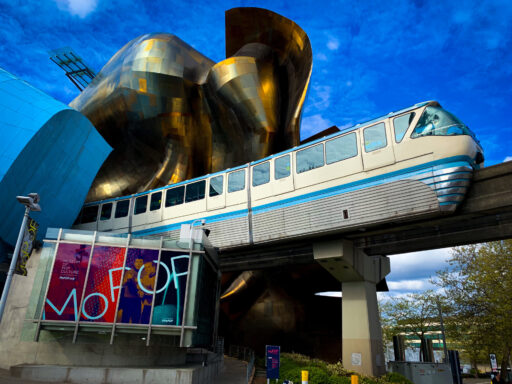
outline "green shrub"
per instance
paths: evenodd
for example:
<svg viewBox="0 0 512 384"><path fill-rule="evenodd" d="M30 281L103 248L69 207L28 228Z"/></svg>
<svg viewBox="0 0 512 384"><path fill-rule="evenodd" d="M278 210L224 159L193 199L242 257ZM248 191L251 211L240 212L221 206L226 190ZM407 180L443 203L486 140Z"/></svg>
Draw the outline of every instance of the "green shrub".
<svg viewBox="0 0 512 384"><path fill-rule="evenodd" d="M301 383L301 371L305 370L309 372L309 384L351 384L350 376L356 373L352 371L346 370L341 363L329 364L319 359L312 359L307 356L295 353L283 353L281 355L280 378L279 383L283 383L284 380L290 380L296 383ZM359 375L359 384L414 384L398 373L389 373L379 378Z"/></svg>
<svg viewBox="0 0 512 384"><path fill-rule="evenodd" d="M412 382L402 375L398 373L394 372L390 372L383 376L382 379L384 379L386 383L390 383L407 384L413 384Z"/></svg>
<svg viewBox="0 0 512 384"><path fill-rule="evenodd" d="M299 367L293 368L287 371L283 371L283 373L279 376L282 376L281 384L283 380L290 380L296 383L301 383L301 371L305 370L309 372L308 383L311 384L329 384L329 375L324 369L314 366L308 366L304 367ZM336 382L332 384L337 384Z"/></svg>
<svg viewBox="0 0 512 384"><path fill-rule="evenodd" d="M351 377L349 376L356 373L352 371L350 371L344 368L341 362L338 362L334 364L327 364L326 368L330 375L339 376L346 376Z"/></svg>
<svg viewBox="0 0 512 384"><path fill-rule="evenodd" d="M351 380L350 377L342 376L334 376L334 375L329 377L328 384L351 384Z"/></svg>

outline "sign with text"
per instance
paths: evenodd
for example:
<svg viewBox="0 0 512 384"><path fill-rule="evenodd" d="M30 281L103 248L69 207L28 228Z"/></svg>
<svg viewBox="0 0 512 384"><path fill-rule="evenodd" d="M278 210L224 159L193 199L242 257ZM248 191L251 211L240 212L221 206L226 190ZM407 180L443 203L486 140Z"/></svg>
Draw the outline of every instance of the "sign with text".
<svg viewBox="0 0 512 384"><path fill-rule="evenodd" d="M280 346L274 346L266 345L266 359L267 375L267 379L279 379L280 355Z"/></svg>
<svg viewBox="0 0 512 384"><path fill-rule="evenodd" d="M44 307L43 320L55 320L103 323L149 324L153 312L152 324L175 326L182 324L189 263L189 255L178 252L163 250L159 256L159 250L103 246L96 246L60 243L57 250Z"/></svg>
<svg viewBox="0 0 512 384"><path fill-rule="evenodd" d="M496 356L494 353L490 353L489 355L490 359L490 363L492 372L497 372L498 370L498 366Z"/></svg>

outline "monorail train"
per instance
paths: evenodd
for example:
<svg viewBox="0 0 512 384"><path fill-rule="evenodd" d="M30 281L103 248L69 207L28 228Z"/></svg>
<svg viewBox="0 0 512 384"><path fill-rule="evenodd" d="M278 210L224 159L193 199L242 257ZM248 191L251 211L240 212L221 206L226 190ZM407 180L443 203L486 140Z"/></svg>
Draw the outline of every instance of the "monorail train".
<svg viewBox="0 0 512 384"><path fill-rule="evenodd" d="M473 170L483 166L483 151L474 134L457 118L434 101L428 101L384 116L260 160L205 176L133 195L85 204L74 225L75 229L121 232L128 232L135 236L168 236L178 239L181 225L204 218L213 246L225 248L313 235L326 232L341 232L385 223L413 219L423 216L453 212L463 199L470 184Z"/></svg>

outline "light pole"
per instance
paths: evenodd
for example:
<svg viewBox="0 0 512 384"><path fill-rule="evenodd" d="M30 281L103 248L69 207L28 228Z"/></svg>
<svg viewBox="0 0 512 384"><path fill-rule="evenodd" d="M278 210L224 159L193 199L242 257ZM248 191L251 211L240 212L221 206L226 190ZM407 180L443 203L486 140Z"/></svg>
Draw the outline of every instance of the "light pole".
<svg viewBox="0 0 512 384"><path fill-rule="evenodd" d="M12 279L16 266L19 252L21 247L26 225L29 215L30 211L42 211L38 203L40 199L38 193L31 193L26 196L17 196L16 198L21 204L25 205L25 212L21 227L19 233L15 248L11 261L1 298L0 305L0 322L1 322L9 291Z"/></svg>
<svg viewBox="0 0 512 384"><path fill-rule="evenodd" d="M206 221L204 220L206 219L194 219L190 225L190 244L189 244L191 252L193 249L193 231L195 223L199 222L201 223L201 227L203 227Z"/></svg>
<svg viewBox="0 0 512 384"><path fill-rule="evenodd" d="M446 341L444 324L443 319L441 303L438 297L437 299L437 303L440 319L440 323L443 341L444 353L444 361L445 363L449 362L449 357L447 349Z"/></svg>

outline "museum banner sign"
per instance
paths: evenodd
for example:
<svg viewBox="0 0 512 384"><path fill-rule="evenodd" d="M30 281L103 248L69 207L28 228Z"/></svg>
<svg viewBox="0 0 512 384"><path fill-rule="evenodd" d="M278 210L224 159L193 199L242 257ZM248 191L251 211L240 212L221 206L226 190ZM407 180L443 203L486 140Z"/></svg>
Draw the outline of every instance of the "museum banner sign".
<svg viewBox="0 0 512 384"><path fill-rule="evenodd" d="M36 238L39 225L36 221L29 217L26 225L21 247L16 266L15 273L23 276L27 276L27 272L26 265L33 249Z"/></svg>
<svg viewBox="0 0 512 384"><path fill-rule="evenodd" d="M127 249L118 247L96 246L93 251L90 245L69 244L61 243L58 249L50 280L50 284L44 307L43 320L81 321L102 323L149 324L153 312L152 324L167 325L180 325L182 320L189 261L189 255L171 251L162 251L159 259L159 250L131 248ZM155 281L158 287L155 291Z"/></svg>
<svg viewBox="0 0 512 384"><path fill-rule="evenodd" d="M83 231L70 231L62 237L62 229L56 241L45 239L40 270L41 280L46 281L40 290L38 310L34 313L38 326L36 340L41 329L50 324L57 324L61 327L75 327L75 337L80 328L95 329L111 328L113 333L120 330L138 333L148 333L148 340L152 328L158 329L160 334L173 333L183 338L185 330L196 330L197 314L212 312L208 308L197 310L198 302L205 302L196 296L218 290L217 269L212 261L205 262L209 252L175 241L160 239L131 239L128 235L120 236L101 234ZM205 306L214 308L215 302L207 302ZM210 332L202 330L202 337ZM206 286L204 281L210 281Z"/></svg>

